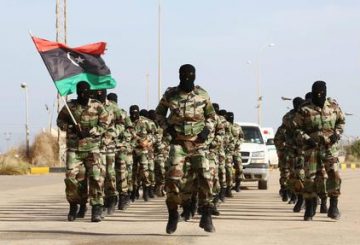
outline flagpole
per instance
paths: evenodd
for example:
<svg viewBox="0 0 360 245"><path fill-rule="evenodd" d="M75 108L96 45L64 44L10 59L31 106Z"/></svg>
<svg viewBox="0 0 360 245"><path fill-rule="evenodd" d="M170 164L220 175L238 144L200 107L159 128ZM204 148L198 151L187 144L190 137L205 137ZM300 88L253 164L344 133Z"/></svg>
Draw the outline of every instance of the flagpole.
<svg viewBox="0 0 360 245"><path fill-rule="evenodd" d="M72 120L75 126L79 125L78 124L73 115L69 107L68 106L67 102L63 96L61 96L61 100L62 99L64 104L67 109Z"/></svg>
<svg viewBox="0 0 360 245"><path fill-rule="evenodd" d="M158 99L160 102L161 96L161 0L159 0L158 5Z"/></svg>

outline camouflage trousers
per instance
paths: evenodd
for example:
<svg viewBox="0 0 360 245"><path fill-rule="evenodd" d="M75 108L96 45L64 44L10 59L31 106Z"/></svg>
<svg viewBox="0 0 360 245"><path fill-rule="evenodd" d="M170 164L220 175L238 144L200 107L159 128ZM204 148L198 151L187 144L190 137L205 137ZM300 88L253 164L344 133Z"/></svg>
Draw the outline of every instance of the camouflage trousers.
<svg viewBox="0 0 360 245"><path fill-rule="evenodd" d="M212 192L213 190L213 194L216 194L220 192L220 187L221 189L219 178L219 167L218 163L219 163L218 157L216 153L210 150L207 156L209 162L210 174L212 179L213 187Z"/></svg>
<svg viewBox="0 0 360 245"><path fill-rule="evenodd" d="M290 171L287 165L286 155L285 152L281 151L277 151L279 161L278 165L280 173L279 183L281 187L283 187L287 188L290 172Z"/></svg>
<svg viewBox="0 0 360 245"><path fill-rule="evenodd" d="M226 186L232 188L233 184L234 175L233 168L233 153L231 152L227 152L229 153L226 153L225 165L226 173Z"/></svg>
<svg viewBox="0 0 360 245"><path fill-rule="evenodd" d="M155 164L154 168L155 176L155 185L158 186L163 186L165 183L165 164L166 158L164 153L159 153L155 155L154 164Z"/></svg>
<svg viewBox="0 0 360 245"><path fill-rule="evenodd" d="M244 179L243 170L242 160L241 155L240 148L236 148L233 155L233 162L235 171L234 178L235 182L240 181L243 179Z"/></svg>
<svg viewBox="0 0 360 245"><path fill-rule="evenodd" d="M153 151L151 149L148 153L148 168L149 176L150 186L154 187L156 183L155 178L156 180L155 173L155 156Z"/></svg>
<svg viewBox="0 0 360 245"><path fill-rule="evenodd" d="M340 195L341 184L341 180L339 172L339 163L338 159L336 155L336 149L331 148L319 147L321 148L312 149L305 151L305 156L304 169L305 173L304 186L303 192L304 198L311 198L317 195L321 198L328 196L331 197L336 197Z"/></svg>
<svg viewBox="0 0 360 245"><path fill-rule="evenodd" d="M198 187L199 206L212 206L213 191L212 193L213 185L211 179L210 169L208 160L206 157L205 149L204 145L197 145L193 148L189 149L182 145L178 144L171 144L169 156L166 166L165 189L167 194L166 201L167 205L172 208L190 201L192 195L194 191L194 186ZM185 166L188 161L189 167Z"/></svg>
<svg viewBox="0 0 360 245"><path fill-rule="evenodd" d="M132 175L133 157L131 151L126 147L120 147L115 153L115 164L116 180L116 184L117 190L119 194L125 194L129 191L132 191Z"/></svg>
<svg viewBox="0 0 360 245"><path fill-rule="evenodd" d="M106 173L105 175L104 186L105 199L110 197L113 196L117 196L116 183L115 163L115 152L111 151L107 151L109 152L101 152L101 154L102 162L105 163Z"/></svg>
<svg viewBox="0 0 360 245"><path fill-rule="evenodd" d="M289 167L289 175L287 189L296 194L301 194L304 188L305 171L304 170L304 156L295 152L290 153L292 154L288 154L287 159L287 164Z"/></svg>
<svg viewBox="0 0 360 245"><path fill-rule="evenodd" d="M81 204L87 203L88 197L89 196L91 205L104 205L104 186L105 170L105 166L101 160L101 158L99 150L89 151L84 152L74 151L68 150L66 156L66 177L64 181L66 187L65 192L68 203Z"/></svg>
<svg viewBox="0 0 360 245"><path fill-rule="evenodd" d="M148 150L139 148L135 148L133 156L134 157L133 172L133 188L134 190L140 186L141 185L147 186L148 188L151 184L150 173L151 164L149 160L149 154Z"/></svg>

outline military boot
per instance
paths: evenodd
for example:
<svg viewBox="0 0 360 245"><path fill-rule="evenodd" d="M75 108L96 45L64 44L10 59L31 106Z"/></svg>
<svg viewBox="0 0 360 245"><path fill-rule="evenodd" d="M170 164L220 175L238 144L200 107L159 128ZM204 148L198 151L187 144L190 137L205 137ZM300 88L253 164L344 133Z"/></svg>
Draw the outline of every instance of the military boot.
<svg viewBox="0 0 360 245"><path fill-rule="evenodd" d="M231 186L228 186L226 189L226 191L225 196L229 198L232 198L233 196L232 192L231 191Z"/></svg>
<svg viewBox="0 0 360 245"><path fill-rule="evenodd" d="M190 199L186 201L182 204L183 211L180 216L184 218L185 222L186 221L190 220L191 216L191 199Z"/></svg>
<svg viewBox="0 0 360 245"><path fill-rule="evenodd" d="M179 219L179 215L177 209L177 205L171 205L168 203L167 202L168 215L169 213L168 222L166 228L166 232L167 234L171 234L175 232L177 228L177 226Z"/></svg>
<svg viewBox="0 0 360 245"><path fill-rule="evenodd" d="M95 205L93 206L92 207L91 222L100 222L102 219L102 206L100 205Z"/></svg>
<svg viewBox="0 0 360 245"><path fill-rule="evenodd" d="M87 206L85 202L84 204L80 204L80 208L76 216L78 218L84 218L87 210Z"/></svg>
<svg viewBox="0 0 360 245"><path fill-rule="evenodd" d="M300 212L302 208L303 202L304 202L303 195L299 194L297 197L297 201L293 209L293 212Z"/></svg>
<svg viewBox="0 0 360 245"><path fill-rule="evenodd" d="M69 211L68 216L68 221L73 221L75 220L77 215L78 205L74 203L70 203Z"/></svg>
<svg viewBox="0 0 360 245"><path fill-rule="evenodd" d="M318 197L314 197L313 199L312 197L312 208L313 208L312 212L312 216L315 216L318 204Z"/></svg>
<svg viewBox="0 0 360 245"><path fill-rule="evenodd" d="M282 200L283 202L287 202L289 198L289 194L288 190L284 189L282 192Z"/></svg>
<svg viewBox="0 0 360 245"><path fill-rule="evenodd" d="M143 198L146 203L149 199L149 188L151 187L147 186L144 185L143 188Z"/></svg>
<svg viewBox="0 0 360 245"><path fill-rule="evenodd" d="M326 215L332 219L335 219L336 220L340 219L340 213L338 207L338 197L330 197L330 206L328 211L328 215Z"/></svg>
<svg viewBox="0 0 360 245"><path fill-rule="evenodd" d="M212 207L206 207L208 206L204 207L203 206L201 218L199 225L199 227L204 229L207 232L215 232L215 228L212 222L212 218L211 215L212 211Z"/></svg>
<svg viewBox="0 0 360 245"><path fill-rule="evenodd" d="M320 212L321 213L328 213L327 202L327 197L323 197L322 199L321 197Z"/></svg>
<svg viewBox="0 0 360 245"><path fill-rule="evenodd" d="M289 204L295 204L296 202L297 197L295 193L292 192L291 195L290 199L288 203Z"/></svg>
<svg viewBox="0 0 360 245"><path fill-rule="evenodd" d="M220 214L220 213L217 208L219 204L218 204L219 202L219 198L218 194L214 196L213 201L213 207L212 212L211 214L215 216L219 216Z"/></svg>
<svg viewBox="0 0 360 245"><path fill-rule="evenodd" d="M130 203L130 196L127 194L119 194L118 209L121 210L126 210Z"/></svg>
<svg viewBox="0 0 360 245"><path fill-rule="evenodd" d="M197 209L198 203L198 201L197 194L193 194L191 198L191 202L190 209L191 217L194 217Z"/></svg>
<svg viewBox="0 0 360 245"><path fill-rule="evenodd" d="M139 189L140 191L140 186L136 187L138 188L134 188L136 189L135 194L136 199L139 199L140 198L140 194Z"/></svg>
<svg viewBox="0 0 360 245"><path fill-rule="evenodd" d="M112 215L115 211L116 206L118 199L117 201L117 196L113 196L109 197L109 202L107 208L107 213L108 215Z"/></svg>
<svg viewBox="0 0 360 245"><path fill-rule="evenodd" d="M136 196L136 188L135 188L131 191L130 198L131 202L135 202Z"/></svg>
<svg viewBox="0 0 360 245"><path fill-rule="evenodd" d="M165 195L164 190L164 186L162 185L157 185L155 189L155 195L159 197L163 197Z"/></svg>
<svg viewBox="0 0 360 245"><path fill-rule="evenodd" d="M226 189L225 187L222 187L219 193L219 198L223 203L225 201L225 197Z"/></svg>
<svg viewBox="0 0 360 245"><path fill-rule="evenodd" d="M154 194L154 186L149 186L148 188L148 192L149 198L154 198L155 197Z"/></svg>
<svg viewBox="0 0 360 245"><path fill-rule="evenodd" d="M235 187L236 188L234 188L236 192L240 192L241 190L240 186L241 184L241 180L236 180Z"/></svg>
<svg viewBox="0 0 360 245"><path fill-rule="evenodd" d="M313 213L313 199L305 199L305 208L304 221L312 221Z"/></svg>

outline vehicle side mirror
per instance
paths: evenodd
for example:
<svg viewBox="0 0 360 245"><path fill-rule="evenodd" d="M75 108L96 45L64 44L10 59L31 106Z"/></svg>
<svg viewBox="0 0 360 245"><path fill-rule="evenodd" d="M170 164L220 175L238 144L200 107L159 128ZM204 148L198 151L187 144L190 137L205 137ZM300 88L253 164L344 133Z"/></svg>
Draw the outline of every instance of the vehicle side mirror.
<svg viewBox="0 0 360 245"><path fill-rule="evenodd" d="M274 143L273 144L273 139L267 139L266 144L267 145L273 145Z"/></svg>

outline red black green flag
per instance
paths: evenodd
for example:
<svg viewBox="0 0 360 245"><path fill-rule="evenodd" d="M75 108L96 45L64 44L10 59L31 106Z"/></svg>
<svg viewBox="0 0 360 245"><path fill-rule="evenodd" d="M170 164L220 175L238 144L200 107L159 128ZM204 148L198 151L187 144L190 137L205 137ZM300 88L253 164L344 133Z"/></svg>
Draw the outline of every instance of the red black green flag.
<svg viewBox="0 0 360 245"><path fill-rule="evenodd" d="M76 84L81 81L87 81L90 85L91 89L110 89L116 87L116 81L111 76L110 70L106 65L104 61L101 57L105 50L106 46L106 42L101 42L90 44L75 48L70 48L64 44L50 41L32 36L33 41L45 64L52 78L59 93L63 96L76 92Z"/></svg>

